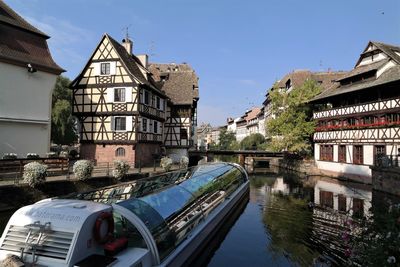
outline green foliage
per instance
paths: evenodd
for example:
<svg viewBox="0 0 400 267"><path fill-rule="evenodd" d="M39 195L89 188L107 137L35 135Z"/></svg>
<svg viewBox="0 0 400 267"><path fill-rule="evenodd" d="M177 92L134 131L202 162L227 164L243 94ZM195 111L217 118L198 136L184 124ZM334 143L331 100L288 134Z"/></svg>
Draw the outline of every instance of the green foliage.
<svg viewBox="0 0 400 267"><path fill-rule="evenodd" d="M236 138L234 133L225 129L221 129L219 136L219 141L218 148L222 150L233 150L237 145L237 143Z"/></svg>
<svg viewBox="0 0 400 267"><path fill-rule="evenodd" d="M128 162L121 160L115 160L114 163L113 173L113 177L119 180L121 180L128 172L130 168L130 166Z"/></svg>
<svg viewBox="0 0 400 267"><path fill-rule="evenodd" d="M87 160L79 160L75 162L73 166L73 170L75 177L79 180L85 180L91 177L93 169L93 164L91 161Z"/></svg>
<svg viewBox="0 0 400 267"><path fill-rule="evenodd" d="M71 81L66 77L62 76L58 76L54 88L52 96L52 107L54 107L54 106L57 101L64 100L71 102L72 98L72 92L68 87Z"/></svg>
<svg viewBox="0 0 400 267"><path fill-rule="evenodd" d="M311 106L306 102L321 92L321 88L314 80L307 80L301 87L293 89L290 93L280 92L278 88L274 88L270 93L273 113L276 117L267 122L267 135L272 138L268 148L273 151L286 151L307 153L311 151L311 137L315 130L316 124L311 118L312 113Z"/></svg>
<svg viewBox="0 0 400 267"><path fill-rule="evenodd" d="M27 184L31 187L35 187L40 184L45 182L45 179L47 175L47 166L43 164L36 162L30 162L24 166L24 170L23 174L24 182L29 183Z"/></svg>
<svg viewBox="0 0 400 267"><path fill-rule="evenodd" d="M263 135L258 133L254 133L256 134L252 134L244 138L240 143L240 148L244 150L260 150L262 147L262 145L265 141L265 139Z"/></svg>
<svg viewBox="0 0 400 267"><path fill-rule="evenodd" d="M67 87L70 82L68 78L62 76L58 76L54 89L52 97L52 105L51 122L52 120L51 138L54 143L61 144L70 144L78 139L73 127L74 123L72 117L72 91Z"/></svg>

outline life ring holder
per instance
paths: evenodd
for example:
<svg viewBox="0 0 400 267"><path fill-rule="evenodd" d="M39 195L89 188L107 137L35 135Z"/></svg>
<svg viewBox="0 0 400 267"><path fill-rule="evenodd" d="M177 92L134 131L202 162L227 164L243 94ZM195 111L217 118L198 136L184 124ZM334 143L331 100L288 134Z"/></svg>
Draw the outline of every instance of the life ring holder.
<svg viewBox="0 0 400 267"><path fill-rule="evenodd" d="M114 221L113 216L111 212L102 212L97 218L93 229L93 233L95 241L101 244L105 244L108 241L113 237L114 227ZM103 237L101 234L101 229L104 221L108 222L107 223L107 232Z"/></svg>

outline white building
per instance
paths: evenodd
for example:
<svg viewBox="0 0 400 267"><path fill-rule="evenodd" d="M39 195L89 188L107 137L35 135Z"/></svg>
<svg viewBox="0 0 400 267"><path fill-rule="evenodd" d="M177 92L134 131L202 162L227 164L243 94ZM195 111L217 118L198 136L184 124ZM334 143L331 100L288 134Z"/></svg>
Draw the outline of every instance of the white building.
<svg viewBox="0 0 400 267"><path fill-rule="evenodd" d="M50 145L51 121L51 106L52 92L57 76L64 71L53 61L46 41L49 37L28 23L2 1L0 1L0 157L5 153L15 153L20 157L25 157L27 153L37 153L42 156L49 151Z"/></svg>
<svg viewBox="0 0 400 267"><path fill-rule="evenodd" d="M315 111L313 117L319 122L314 136L315 160L320 169L341 174L371 177L371 166L379 163L379 156L396 162L400 149L400 94L399 90L400 82L400 47L376 42L369 42L356 63L355 68L337 81L337 85L325 91L313 99L313 103L325 107L321 110Z"/></svg>

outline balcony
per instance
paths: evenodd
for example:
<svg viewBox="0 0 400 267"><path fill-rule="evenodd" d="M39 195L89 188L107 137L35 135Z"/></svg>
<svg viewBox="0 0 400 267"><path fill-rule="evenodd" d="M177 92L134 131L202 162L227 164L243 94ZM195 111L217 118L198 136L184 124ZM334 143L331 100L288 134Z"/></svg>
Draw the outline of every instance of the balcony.
<svg viewBox="0 0 400 267"><path fill-rule="evenodd" d="M155 117L161 118L161 119L165 120L165 111L159 110L153 107L143 104L139 104L139 112L148 115Z"/></svg>
<svg viewBox="0 0 400 267"><path fill-rule="evenodd" d="M337 117L342 116L372 112L377 111L375 112L399 108L400 108L400 98L393 98L375 102L369 102L361 104L342 107L341 108L331 109L323 111L318 112L314 112L313 117L315 119L320 119Z"/></svg>

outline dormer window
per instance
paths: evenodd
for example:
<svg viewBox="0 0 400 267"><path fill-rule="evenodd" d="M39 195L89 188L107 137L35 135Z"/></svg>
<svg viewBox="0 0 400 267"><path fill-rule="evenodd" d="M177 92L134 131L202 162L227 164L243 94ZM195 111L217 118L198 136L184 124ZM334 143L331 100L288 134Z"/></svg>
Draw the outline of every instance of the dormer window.
<svg viewBox="0 0 400 267"><path fill-rule="evenodd" d="M110 63L101 63L100 66L100 74L103 75L110 75Z"/></svg>
<svg viewBox="0 0 400 267"><path fill-rule="evenodd" d="M285 85L285 89L288 90L291 88L291 81L292 80L288 79Z"/></svg>

